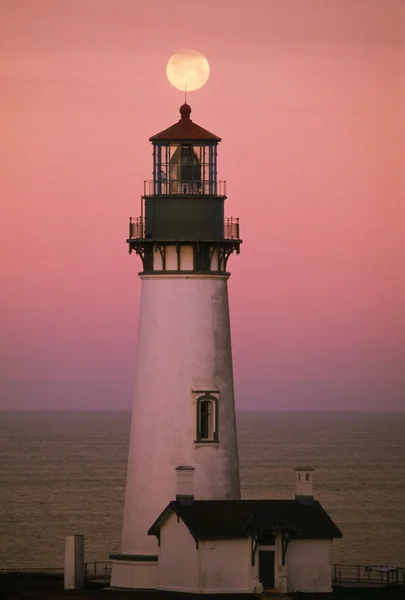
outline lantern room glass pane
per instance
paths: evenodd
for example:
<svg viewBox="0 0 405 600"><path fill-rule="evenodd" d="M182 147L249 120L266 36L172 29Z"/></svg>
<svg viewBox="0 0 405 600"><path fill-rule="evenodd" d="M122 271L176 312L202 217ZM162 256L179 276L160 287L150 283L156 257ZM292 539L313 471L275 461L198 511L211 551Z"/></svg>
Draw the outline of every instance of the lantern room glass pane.
<svg viewBox="0 0 405 600"><path fill-rule="evenodd" d="M216 194L217 189L216 178L216 145L208 144L196 144L185 142L181 143L170 143L154 145L154 167L153 171L154 183L153 188L155 194Z"/></svg>
<svg viewBox="0 0 405 600"><path fill-rule="evenodd" d="M153 172L154 182L154 193L159 195L162 194L167 194L168 168L168 158L169 150L168 145L158 145L154 147L154 168Z"/></svg>

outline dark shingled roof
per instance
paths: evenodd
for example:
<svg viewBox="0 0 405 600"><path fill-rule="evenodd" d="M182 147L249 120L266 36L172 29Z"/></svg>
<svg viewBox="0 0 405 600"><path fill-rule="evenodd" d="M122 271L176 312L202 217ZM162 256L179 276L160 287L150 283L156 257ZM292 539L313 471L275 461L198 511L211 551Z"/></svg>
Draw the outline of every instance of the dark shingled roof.
<svg viewBox="0 0 405 600"><path fill-rule="evenodd" d="M190 119L191 107L185 104L180 107L181 117L179 121L170 127L155 135L149 138L151 142L162 141L196 141L194 142L205 141L217 142L221 141L221 138L206 130L196 124Z"/></svg>
<svg viewBox="0 0 405 600"><path fill-rule="evenodd" d="M201 501L196 500L193 504L185 504L180 501L172 501L164 510L149 530L147 534L159 536L159 530L173 512L182 520L196 540L242 538L268 530L289 531L292 537L297 538L324 539L341 538L342 534L318 501L308 505L301 504L298 500L265 500Z"/></svg>

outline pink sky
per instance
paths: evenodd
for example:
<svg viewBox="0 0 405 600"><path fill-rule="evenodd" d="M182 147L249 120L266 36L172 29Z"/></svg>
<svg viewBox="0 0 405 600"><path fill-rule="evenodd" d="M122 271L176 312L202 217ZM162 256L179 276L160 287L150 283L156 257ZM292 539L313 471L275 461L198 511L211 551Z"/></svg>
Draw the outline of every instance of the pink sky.
<svg viewBox="0 0 405 600"><path fill-rule="evenodd" d="M188 95L194 121L220 136L219 177L228 181L227 215L241 218L242 253L230 260L230 292L237 409L405 409L405 3L400 0L208 0L201 4L188 1L90 0L3 0L0 7L0 97L1 289L0 408L130 408L140 285L140 259L128 256L125 243L128 216L138 214L143 180L151 178L151 148L147 138L177 121L182 95L166 82L165 65L172 53L190 47L205 54L211 65L211 78L203 89Z"/></svg>

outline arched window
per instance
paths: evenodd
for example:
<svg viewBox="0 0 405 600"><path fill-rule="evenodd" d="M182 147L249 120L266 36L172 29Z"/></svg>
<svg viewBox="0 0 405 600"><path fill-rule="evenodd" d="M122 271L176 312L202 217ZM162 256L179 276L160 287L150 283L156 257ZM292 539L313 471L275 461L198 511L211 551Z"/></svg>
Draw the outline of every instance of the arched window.
<svg viewBox="0 0 405 600"><path fill-rule="evenodd" d="M207 393L197 399L197 431L196 442L218 442L218 416L217 405L218 399L215 397Z"/></svg>
<svg viewBox="0 0 405 600"><path fill-rule="evenodd" d="M201 439L210 439L212 436L212 422L213 402L210 400L203 400L200 404L200 435Z"/></svg>

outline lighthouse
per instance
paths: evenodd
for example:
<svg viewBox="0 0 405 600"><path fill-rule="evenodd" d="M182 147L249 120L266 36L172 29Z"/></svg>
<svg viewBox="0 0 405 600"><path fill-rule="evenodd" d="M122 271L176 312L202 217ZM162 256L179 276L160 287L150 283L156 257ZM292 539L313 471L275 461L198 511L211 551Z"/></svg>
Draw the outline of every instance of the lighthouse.
<svg viewBox="0 0 405 600"><path fill-rule="evenodd" d="M134 380L135 384L127 472L121 553L112 555L112 587L156 590L159 555L159 541L147 532L166 505L177 498L203 500L239 500L240 490L228 295L228 258L240 249L239 220L229 217L225 218L226 183L217 179L217 154L220 138L193 122L189 104L180 107L180 119L173 125L150 138L153 151L153 179L144 183L140 217L130 219L128 246L141 259L142 269L139 275L142 281Z"/></svg>

